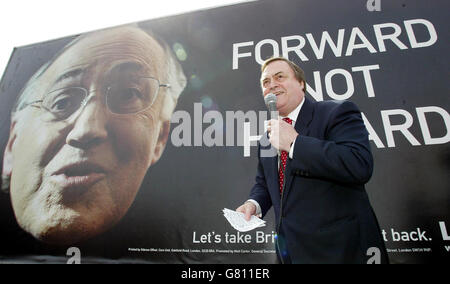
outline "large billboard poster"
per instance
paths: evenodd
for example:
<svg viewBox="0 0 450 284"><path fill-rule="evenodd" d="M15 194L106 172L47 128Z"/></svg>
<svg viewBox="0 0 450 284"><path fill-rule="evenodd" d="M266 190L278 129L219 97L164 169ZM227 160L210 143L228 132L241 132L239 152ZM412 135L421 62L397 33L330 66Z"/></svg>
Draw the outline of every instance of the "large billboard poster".
<svg viewBox="0 0 450 284"><path fill-rule="evenodd" d="M378 219L391 263L447 262L450 256L449 101L449 72L448 1L403 1L261 0L125 25L16 48L4 73L0 87L0 138L2 149L2 191L0 195L1 262L65 263L80 260L85 263L276 263L274 210L265 215L266 226L247 232L237 232L223 216L223 208L235 209L247 199L255 178L257 162L256 138L264 133L264 122L268 117L259 82L260 64L270 56L285 56L305 69L308 97L313 100L350 100L359 106L368 133L374 160L374 172L365 188Z"/></svg>

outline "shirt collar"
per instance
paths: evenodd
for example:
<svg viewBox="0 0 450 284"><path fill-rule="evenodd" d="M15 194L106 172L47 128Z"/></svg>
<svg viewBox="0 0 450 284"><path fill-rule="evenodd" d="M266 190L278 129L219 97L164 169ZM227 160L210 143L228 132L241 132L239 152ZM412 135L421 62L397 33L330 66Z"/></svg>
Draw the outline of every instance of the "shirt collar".
<svg viewBox="0 0 450 284"><path fill-rule="evenodd" d="M287 117L291 119L293 121L293 125L294 125L298 117L300 111L305 101L305 100L304 96L300 104L290 113L289 113ZM280 116L282 119L286 117Z"/></svg>

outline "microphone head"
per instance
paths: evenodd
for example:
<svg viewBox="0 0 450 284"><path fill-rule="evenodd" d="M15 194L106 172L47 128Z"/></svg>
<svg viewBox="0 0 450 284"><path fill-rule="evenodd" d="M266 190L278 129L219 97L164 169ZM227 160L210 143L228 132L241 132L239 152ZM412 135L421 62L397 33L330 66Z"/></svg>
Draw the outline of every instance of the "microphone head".
<svg viewBox="0 0 450 284"><path fill-rule="evenodd" d="M276 107L277 98L275 94L271 93L270 93L264 97L264 99L266 106L270 109L271 107L270 106L275 104Z"/></svg>

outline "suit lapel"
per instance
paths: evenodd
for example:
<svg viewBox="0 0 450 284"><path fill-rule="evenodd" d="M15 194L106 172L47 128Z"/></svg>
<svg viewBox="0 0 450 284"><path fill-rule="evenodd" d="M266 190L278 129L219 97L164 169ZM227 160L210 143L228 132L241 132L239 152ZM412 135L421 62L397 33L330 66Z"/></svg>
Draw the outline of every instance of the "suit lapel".
<svg viewBox="0 0 450 284"><path fill-rule="evenodd" d="M305 130L308 126L310 123L313 117L314 106L315 102L305 96L305 101L296 120L295 129L301 134L304 135L304 133L300 133L300 132Z"/></svg>
<svg viewBox="0 0 450 284"><path fill-rule="evenodd" d="M298 116L294 127L297 132L301 135L308 135L309 131L309 125L313 118L314 106L315 103L310 99L305 96L305 101L302 107ZM285 200L290 190L293 178L291 171L290 159L289 158L286 165L285 174L285 183L283 196L283 200ZM301 150L300 148L296 151Z"/></svg>

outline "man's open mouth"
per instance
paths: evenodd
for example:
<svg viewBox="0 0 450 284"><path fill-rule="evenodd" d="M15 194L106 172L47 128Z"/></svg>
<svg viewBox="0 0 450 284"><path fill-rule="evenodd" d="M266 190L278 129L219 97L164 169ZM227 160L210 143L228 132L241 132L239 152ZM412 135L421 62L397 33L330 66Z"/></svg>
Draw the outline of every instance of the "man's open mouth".
<svg viewBox="0 0 450 284"><path fill-rule="evenodd" d="M80 162L67 165L61 168L52 174L52 179L64 188L85 188L89 187L105 177L105 169L97 164L86 162Z"/></svg>

